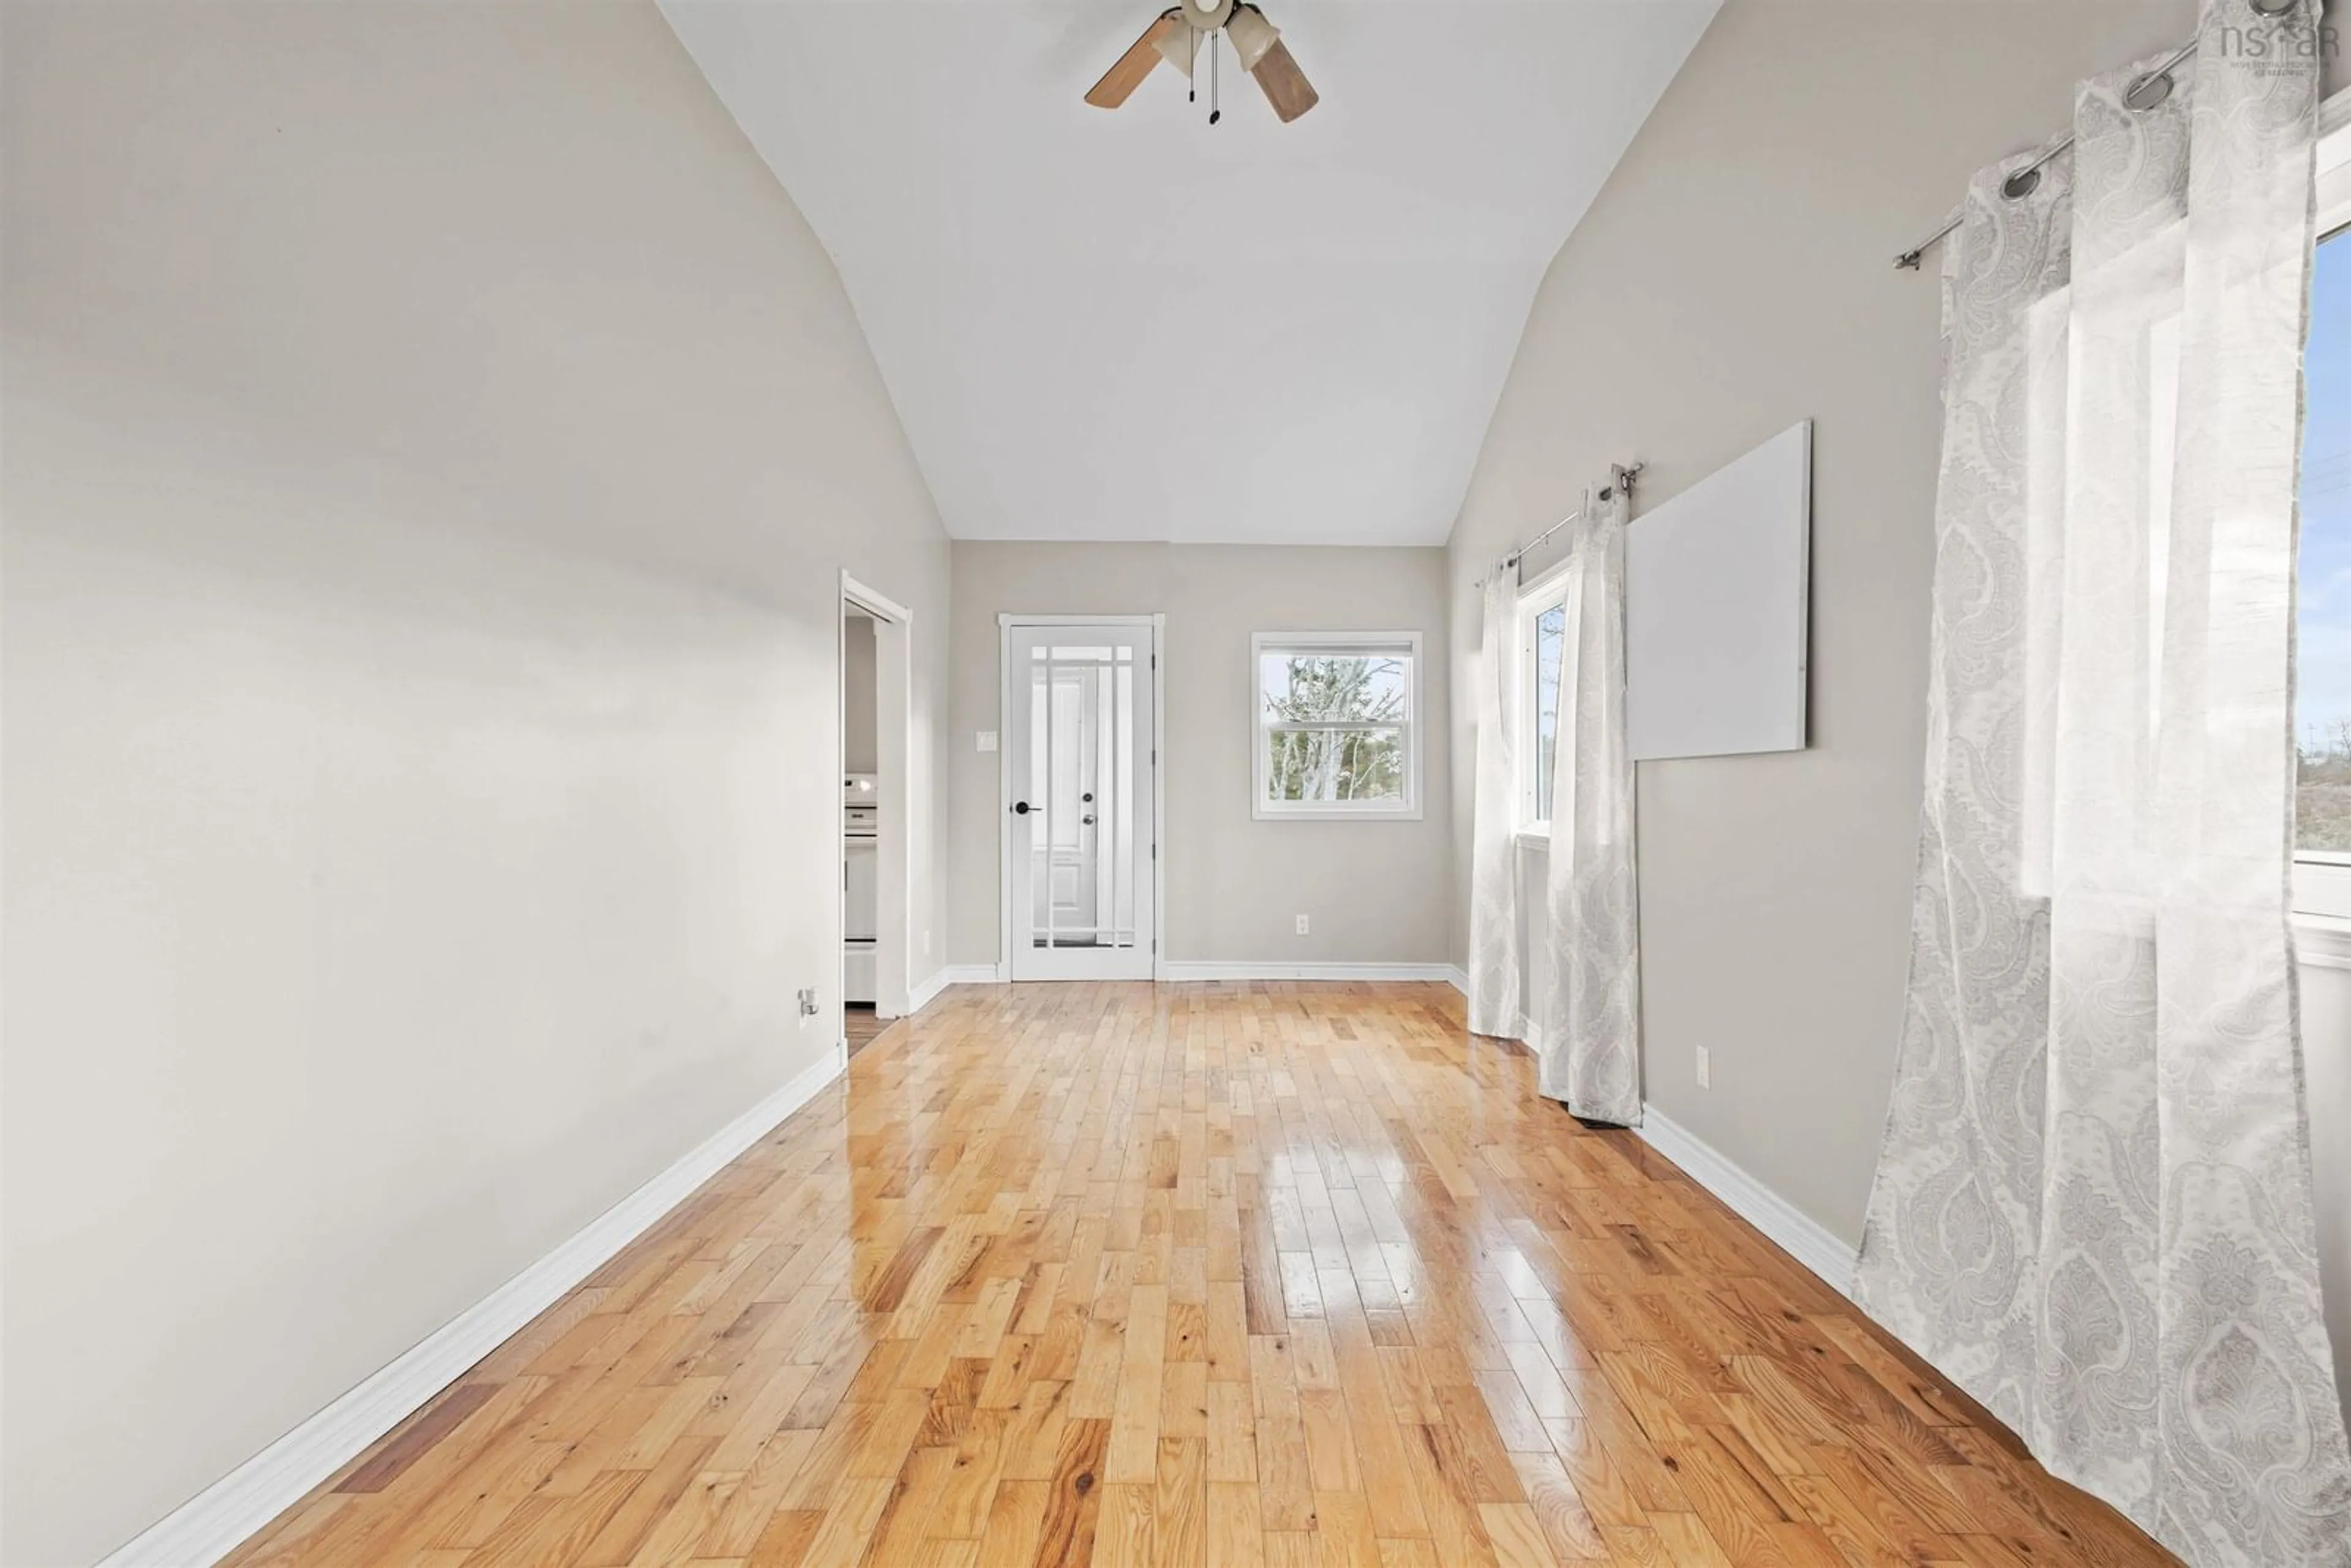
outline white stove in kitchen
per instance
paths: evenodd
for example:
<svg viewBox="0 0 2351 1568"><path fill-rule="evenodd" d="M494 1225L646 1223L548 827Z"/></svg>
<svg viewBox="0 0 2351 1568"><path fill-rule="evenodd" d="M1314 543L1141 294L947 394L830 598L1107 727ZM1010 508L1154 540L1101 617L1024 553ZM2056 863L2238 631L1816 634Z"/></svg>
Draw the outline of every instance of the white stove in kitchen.
<svg viewBox="0 0 2351 1568"><path fill-rule="evenodd" d="M844 1002L872 1005L877 998L878 873L878 790L873 774L846 774L843 786Z"/></svg>

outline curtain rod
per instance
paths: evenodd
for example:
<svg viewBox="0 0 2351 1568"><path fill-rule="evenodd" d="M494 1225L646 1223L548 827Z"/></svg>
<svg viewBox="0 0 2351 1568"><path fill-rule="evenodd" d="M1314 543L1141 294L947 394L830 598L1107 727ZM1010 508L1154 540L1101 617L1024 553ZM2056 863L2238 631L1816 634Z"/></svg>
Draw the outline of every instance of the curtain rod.
<svg viewBox="0 0 2351 1568"><path fill-rule="evenodd" d="M2150 70L2132 81L2123 96L2126 106L2143 113L2166 102L2175 86L2170 73L2195 53L2199 40L2191 39ZM2013 201L2028 195L2039 185L2039 169L2074 146L2075 137L2068 132L2037 158L2010 174L2001 186L2003 195ZM1963 208L1916 246L1897 256L1893 262L1897 269L1920 270L1923 253L1956 231L1963 222ZM2254 11L2273 16L2290 8L2297 0L2248 0Z"/></svg>
<svg viewBox="0 0 2351 1568"><path fill-rule="evenodd" d="M1547 538L1582 517L1583 509L1579 508L1541 532L1505 557L1500 564L1504 570L1514 568ZM1600 490L1600 499L1612 499L1614 491L1621 488L1628 500L1645 464L1636 462L1629 465L1612 465L1612 485Z"/></svg>

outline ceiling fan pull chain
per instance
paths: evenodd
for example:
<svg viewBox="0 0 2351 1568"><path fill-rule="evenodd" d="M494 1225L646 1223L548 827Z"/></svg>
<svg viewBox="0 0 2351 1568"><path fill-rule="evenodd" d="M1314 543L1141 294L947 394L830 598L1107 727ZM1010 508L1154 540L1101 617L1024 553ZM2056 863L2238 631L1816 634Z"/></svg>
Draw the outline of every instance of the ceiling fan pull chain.
<svg viewBox="0 0 2351 1568"><path fill-rule="evenodd" d="M1211 109L1208 120L1213 127L1220 120L1219 92L1219 57L1217 43L1220 34L1212 31L1208 36L1208 45L1210 56L1210 99Z"/></svg>

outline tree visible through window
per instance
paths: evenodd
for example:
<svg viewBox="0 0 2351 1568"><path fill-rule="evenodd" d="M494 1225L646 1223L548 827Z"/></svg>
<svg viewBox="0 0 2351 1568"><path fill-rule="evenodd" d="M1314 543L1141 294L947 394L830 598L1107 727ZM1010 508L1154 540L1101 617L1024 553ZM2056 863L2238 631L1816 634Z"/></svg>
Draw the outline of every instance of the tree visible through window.
<svg viewBox="0 0 2351 1568"><path fill-rule="evenodd" d="M1324 641L1260 635L1257 640L1259 806L1260 814L1346 814L1416 812L1412 737L1416 640L1355 637Z"/></svg>

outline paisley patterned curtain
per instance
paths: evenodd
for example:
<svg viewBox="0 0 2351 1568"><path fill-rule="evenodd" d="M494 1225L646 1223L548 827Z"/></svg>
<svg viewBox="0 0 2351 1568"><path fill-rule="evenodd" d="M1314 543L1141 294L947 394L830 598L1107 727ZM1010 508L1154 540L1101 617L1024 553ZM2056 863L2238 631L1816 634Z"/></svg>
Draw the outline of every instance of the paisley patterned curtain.
<svg viewBox="0 0 2351 1568"><path fill-rule="evenodd" d="M1625 706L1625 576L1626 502L1620 484L1589 493L1573 528L1565 570L1566 626L1562 655L1547 881L1549 966L1538 1048L1540 1090L1586 1120L1636 1126L1641 1119L1637 902L1634 828L1634 768L1628 744Z"/></svg>
<svg viewBox="0 0 2351 1568"><path fill-rule="evenodd" d="M1515 648L1516 570L1498 564L1484 581L1481 655L1476 675L1476 758L1469 925L1468 1024L1473 1033L1515 1039L1524 1035L1514 835L1517 779L1511 730L1510 661Z"/></svg>
<svg viewBox="0 0 2351 1568"><path fill-rule="evenodd" d="M2024 155L1978 174L1945 260L1947 354L1926 789L1907 1000L1893 1102L1855 1282L1862 1303L2018 1431L2050 1470L2110 1500L2197 1568L2351 1564L2351 1468L2320 1303L2288 905L2292 801L2290 720L2301 350L2309 269L2318 49L2312 0L2265 16L2248 0L2208 0L2197 53L2163 94L2138 66L2079 88L2072 150L2023 178Z"/></svg>

